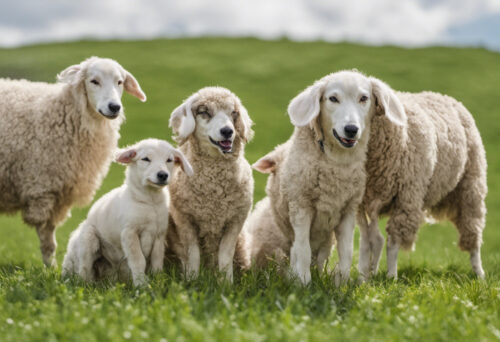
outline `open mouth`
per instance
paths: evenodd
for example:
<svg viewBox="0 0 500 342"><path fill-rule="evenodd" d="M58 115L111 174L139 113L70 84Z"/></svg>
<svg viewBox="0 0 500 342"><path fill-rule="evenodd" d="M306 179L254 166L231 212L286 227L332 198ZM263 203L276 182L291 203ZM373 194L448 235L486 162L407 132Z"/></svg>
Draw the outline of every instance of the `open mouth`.
<svg viewBox="0 0 500 342"><path fill-rule="evenodd" d="M232 152L232 141L230 140L226 140L216 141L209 137L211 143L219 147L222 152L224 153L228 153Z"/></svg>
<svg viewBox="0 0 500 342"><path fill-rule="evenodd" d="M335 129L333 129L333 134L335 138L339 141L341 145L347 148L350 148L354 146L357 142L357 140L355 139L349 139L340 137L337 133Z"/></svg>
<svg viewBox="0 0 500 342"><path fill-rule="evenodd" d="M106 114L99 109L100 110L98 110L100 114L104 116L105 118L110 119L114 119L118 117L119 116L119 112L115 113Z"/></svg>

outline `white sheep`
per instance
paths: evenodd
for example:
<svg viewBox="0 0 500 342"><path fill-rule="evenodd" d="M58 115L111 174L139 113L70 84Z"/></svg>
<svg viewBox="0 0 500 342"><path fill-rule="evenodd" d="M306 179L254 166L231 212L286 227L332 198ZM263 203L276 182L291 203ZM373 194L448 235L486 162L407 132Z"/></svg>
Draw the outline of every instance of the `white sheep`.
<svg viewBox="0 0 500 342"><path fill-rule="evenodd" d="M188 176L192 176L192 168L180 151L172 147L168 142L156 139L146 139L122 150L115 161L127 165L125 182L122 186L109 192L94 203L86 219L71 235L63 264L62 276L77 274L86 281L91 281L109 274L117 274L124 279L124 274L131 273L134 285L139 286L146 284L146 269L149 264L152 273L162 271L163 265L165 240L168 226L169 193L166 187L170 180L175 165L179 165ZM107 270L95 266L96 262L101 266L105 263L109 266Z"/></svg>
<svg viewBox="0 0 500 342"><path fill-rule="evenodd" d="M113 60L92 57L79 64L68 67L58 75L59 83L55 84L18 80L0 79L0 161L0 212L9 213L22 212L22 217L27 224L36 228L39 238L43 260L46 265L55 265L55 251L56 247L55 228L67 218L73 205L88 205L108 170L119 136L119 127L123 120L121 96L124 90L144 101L146 97L134 77Z"/></svg>
<svg viewBox="0 0 500 342"><path fill-rule="evenodd" d="M365 189L365 164L371 117L375 111L375 102L387 107L387 94L381 93L378 97L372 96L374 89L380 88L381 82L350 71L343 71L323 77L292 100L288 108L290 119L296 127L291 138L254 164L254 168L265 173L270 173L266 189L268 197L258 204L249 219L240 238L238 257L247 265L253 262L261 264L271 257L289 256L292 274L305 284L311 280L310 266L314 263L320 270L324 267L336 238L338 244L339 264L335 279L337 286L349 278L352 260L355 217ZM389 119L399 123L400 119L389 110L385 113Z"/></svg>

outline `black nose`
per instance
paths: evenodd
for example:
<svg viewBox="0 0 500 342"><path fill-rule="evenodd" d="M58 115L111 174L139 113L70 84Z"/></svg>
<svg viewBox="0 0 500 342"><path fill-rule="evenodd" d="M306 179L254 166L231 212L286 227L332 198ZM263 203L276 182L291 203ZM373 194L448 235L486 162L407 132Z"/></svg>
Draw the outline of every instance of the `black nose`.
<svg viewBox="0 0 500 342"><path fill-rule="evenodd" d="M166 172L162 171L161 171L157 173L157 177L160 182L165 182L168 178L168 174Z"/></svg>
<svg viewBox="0 0 500 342"><path fill-rule="evenodd" d="M358 127L354 125L348 125L344 127L344 131L347 137L350 138L354 138L356 135L358 131Z"/></svg>
<svg viewBox="0 0 500 342"><path fill-rule="evenodd" d="M231 137L233 133L233 129L230 129L232 128L226 126L221 129L220 132L223 137L227 139Z"/></svg>
<svg viewBox="0 0 500 342"><path fill-rule="evenodd" d="M109 110L113 113L116 114L121 108L122 107L118 104L112 102L111 101L108 105Z"/></svg>

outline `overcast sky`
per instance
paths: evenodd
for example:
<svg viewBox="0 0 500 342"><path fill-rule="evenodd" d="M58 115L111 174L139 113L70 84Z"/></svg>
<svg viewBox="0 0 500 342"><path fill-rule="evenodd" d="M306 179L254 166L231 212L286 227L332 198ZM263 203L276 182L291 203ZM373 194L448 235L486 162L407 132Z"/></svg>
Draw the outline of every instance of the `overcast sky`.
<svg viewBox="0 0 500 342"><path fill-rule="evenodd" d="M482 46L500 51L500 0L251 0L74 0L0 0L0 46L15 46L38 42L75 40L85 38L108 39L112 38L127 39L216 35L221 36L253 36L268 39L287 37L294 40L304 40L351 41L372 44L393 44L405 46L420 46L441 44Z"/></svg>

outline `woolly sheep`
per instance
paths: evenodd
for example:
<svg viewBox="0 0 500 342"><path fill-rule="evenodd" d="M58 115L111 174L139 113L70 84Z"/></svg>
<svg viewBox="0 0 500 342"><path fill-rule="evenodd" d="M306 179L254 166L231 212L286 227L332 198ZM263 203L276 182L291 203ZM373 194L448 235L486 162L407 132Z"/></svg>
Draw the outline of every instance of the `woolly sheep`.
<svg viewBox="0 0 500 342"><path fill-rule="evenodd" d="M472 267L477 276L484 277L481 261L480 250L486 213L485 198L487 193L486 172L487 166L484 149L481 138L472 116L462 104L449 96L428 92L413 94L394 91L386 85L386 91L394 108L404 120L404 125L394 125L383 115L386 107L377 105L377 114L373 117L366 164L367 176L367 185L358 220L361 231L359 268L360 274L365 280L372 273L377 271L384 240L378 229L378 216L385 214L389 215L387 226L387 256L388 276L397 278L397 257L399 248L410 249L413 245L420 225L427 213L437 219L448 219L455 224L460 236L459 247L470 253Z"/></svg>
<svg viewBox="0 0 500 342"><path fill-rule="evenodd" d="M188 178L182 173L176 172L169 188L172 201L170 211L169 229L167 235L167 253L172 254L180 261L187 276L195 278L198 274L201 262L206 266L212 268L218 265L218 270L224 272L226 279L233 280L233 259L238 236L252 205L253 189L253 180L251 167L244 157L244 145L252 138L251 121L239 98L227 89L219 87L205 87L194 94L172 112L170 124L182 151L193 167L196 176Z"/></svg>
<svg viewBox="0 0 500 342"><path fill-rule="evenodd" d="M123 89L143 101L146 97L134 77L113 60L92 57L79 64L68 67L58 75L59 84L51 84L21 80L0 79L0 160L0 211L9 214L21 211L23 219L27 224L36 228L39 238L43 260L46 265L55 265L54 255L56 247L55 228L64 221L73 205L83 206L89 203L107 172L119 137L119 128L124 118L120 99Z"/></svg>
<svg viewBox="0 0 500 342"><path fill-rule="evenodd" d="M251 215L240 239L238 254L247 264L253 262L261 263L276 254L290 256L291 271L304 283L310 282L310 267L313 262L322 270L330 254L334 241L338 240L339 267L335 279L337 286L348 279L352 260L355 216L365 190L365 173L364 169L371 117L374 112L376 100L370 95L381 86L380 80L370 79L351 71L343 71L325 76L304 91L291 101L288 111L292 122L296 127L289 141L255 163L254 168L265 173L270 173L266 189L268 197L258 204L256 209ZM400 118L387 110L387 118L399 123ZM377 100L386 105L386 93Z"/></svg>

